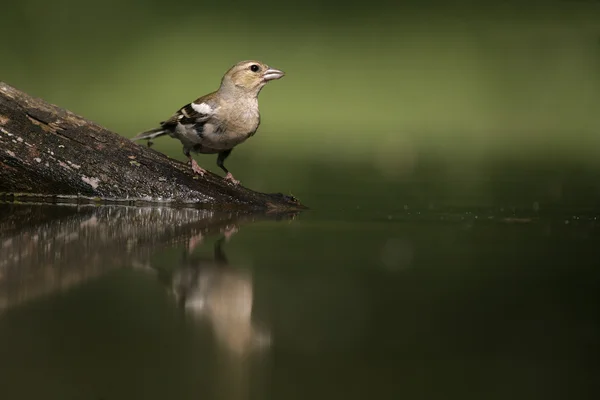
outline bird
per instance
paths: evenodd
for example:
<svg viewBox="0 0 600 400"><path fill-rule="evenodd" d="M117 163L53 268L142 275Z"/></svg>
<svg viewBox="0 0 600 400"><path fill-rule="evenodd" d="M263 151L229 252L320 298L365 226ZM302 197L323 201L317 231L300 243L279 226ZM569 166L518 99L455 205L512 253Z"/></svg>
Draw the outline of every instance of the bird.
<svg viewBox="0 0 600 400"><path fill-rule="evenodd" d="M218 153L217 164L226 174L225 179L235 185L240 183L225 166L224 161L231 153L234 147L245 141L256 133L261 121L258 102L258 96L262 89L268 82L282 78L286 74L282 71L255 60L245 60L237 63L228 70L223 77L218 90L203 96L182 107L168 119L161 122L159 127L137 134L131 141L148 140L148 146L152 145L155 138L166 135L179 140L183 146L183 151L194 173L203 176L206 172L194 159L190 153L211 154Z"/></svg>

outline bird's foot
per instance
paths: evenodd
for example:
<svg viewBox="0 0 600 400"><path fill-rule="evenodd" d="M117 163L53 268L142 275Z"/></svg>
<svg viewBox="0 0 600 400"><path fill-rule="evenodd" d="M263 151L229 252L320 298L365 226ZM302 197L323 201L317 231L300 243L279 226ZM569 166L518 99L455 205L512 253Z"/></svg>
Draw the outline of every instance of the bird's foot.
<svg viewBox="0 0 600 400"><path fill-rule="evenodd" d="M199 166L195 160L194 159L190 159L190 161L193 172L198 174L201 176L203 176L207 171Z"/></svg>
<svg viewBox="0 0 600 400"><path fill-rule="evenodd" d="M230 172L228 172L224 179L230 182L234 185L237 185L241 182L238 180L236 180Z"/></svg>

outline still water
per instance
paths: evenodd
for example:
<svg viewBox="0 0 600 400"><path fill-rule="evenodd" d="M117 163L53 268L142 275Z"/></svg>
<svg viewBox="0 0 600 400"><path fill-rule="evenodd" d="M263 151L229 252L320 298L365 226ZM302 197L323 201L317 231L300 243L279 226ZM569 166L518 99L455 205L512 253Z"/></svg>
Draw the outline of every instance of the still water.
<svg viewBox="0 0 600 400"><path fill-rule="evenodd" d="M398 213L381 218L363 211L332 220L312 210L296 215L226 213L189 209L0 204L0 395L2 399L472 399L592 398L597 389L597 353L600 337L598 305L600 274L599 220L595 216L496 217L464 213L444 217Z"/></svg>

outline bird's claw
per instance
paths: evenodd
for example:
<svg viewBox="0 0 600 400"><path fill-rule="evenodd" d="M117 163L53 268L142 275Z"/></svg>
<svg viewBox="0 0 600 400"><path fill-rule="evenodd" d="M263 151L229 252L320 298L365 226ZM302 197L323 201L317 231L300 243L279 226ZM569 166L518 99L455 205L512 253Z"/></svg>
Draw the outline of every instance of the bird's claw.
<svg viewBox="0 0 600 400"><path fill-rule="evenodd" d="M230 182L234 185L237 185L241 182L238 180L236 180L230 172L228 172L224 179Z"/></svg>
<svg viewBox="0 0 600 400"><path fill-rule="evenodd" d="M198 174L201 176L203 176L206 172L206 170L200 167L194 159L191 159L190 161L193 172Z"/></svg>

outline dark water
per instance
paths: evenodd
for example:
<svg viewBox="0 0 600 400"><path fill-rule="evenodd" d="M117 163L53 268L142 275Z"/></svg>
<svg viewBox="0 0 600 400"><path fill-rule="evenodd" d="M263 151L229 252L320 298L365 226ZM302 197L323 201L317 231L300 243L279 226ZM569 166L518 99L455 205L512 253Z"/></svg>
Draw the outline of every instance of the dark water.
<svg viewBox="0 0 600 400"><path fill-rule="evenodd" d="M0 396L4 399L366 399L502 399L593 398L598 389L600 246L599 219L593 215L511 216L396 214L383 218L365 211L332 220L312 211L296 215L219 214L207 211L148 208L0 205Z"/></svg>

